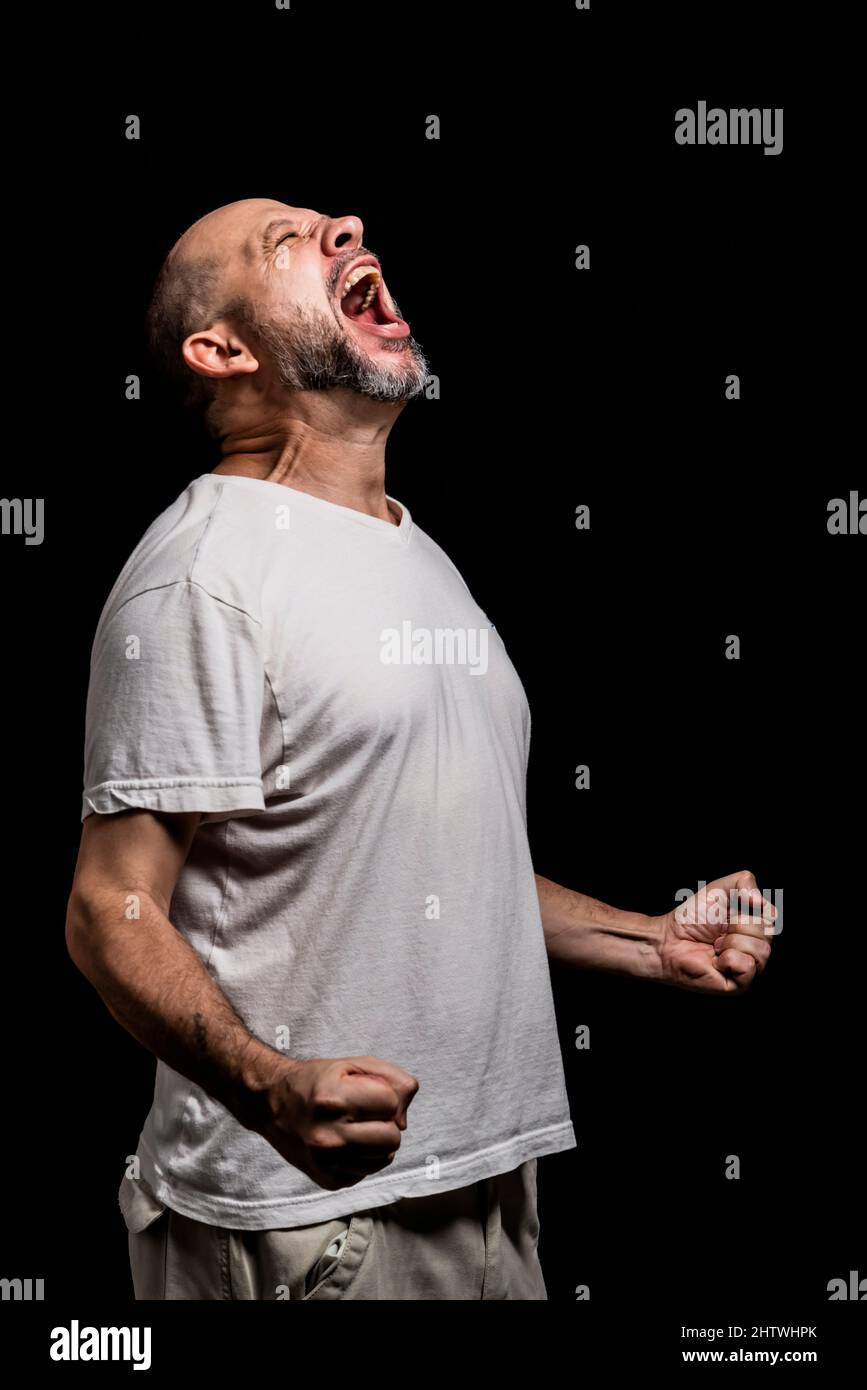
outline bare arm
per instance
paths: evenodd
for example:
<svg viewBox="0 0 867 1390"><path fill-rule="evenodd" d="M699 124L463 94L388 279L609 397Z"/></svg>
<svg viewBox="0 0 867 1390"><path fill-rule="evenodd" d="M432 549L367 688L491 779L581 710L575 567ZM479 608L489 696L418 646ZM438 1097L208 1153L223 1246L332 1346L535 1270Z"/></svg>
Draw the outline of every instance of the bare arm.
<svg viewBox="0 0 867 1390"><path fill-rule="evenodd" d="M201 817L199 813L155 814L141 809L86 818L67 913L66 938L71 958L98 991L115 1019L161 1060L218 1099L242 1125L265 1136L283 1156L329 1189L346 1185L389 1163L406 1127L406 1110L419 1083L392 1063L372 1058L296 1060L285 1056L253 1036L200 959L167 917L172 895Z"/></svg>
<svg viewBox="0 0 867 1390"><path fill-rule="evenodd" d="M91 815L85 820L67 916L66 939L71 958L95 987L116 1020L161 1060L214 1095L248 1127L265 1116L257 1101L287 1059L252 1036L195 951L172 925L167 915L171 896L200 820L200 813L161 815L133 810L109 815Z"/></svg>
<svg viewBox="0 0 867 1390"><path fill-rule="evenodd" d="M740 994L766 966L770 951L767 935L775 932L776 907L762 896L752 872L743 870L705 884L670 911L659 916L621 910L535 875L548 957L573 966L635 976L707 993Z"/></svg>
<svg viewBox="0 0 867 1390"><path fill-rule="evenodd" d="M660 935L659 920L641 913L623 911L560 885L537 874L535 877L548 957L574 966L655 979L662 978L659 949Z"/></svg>

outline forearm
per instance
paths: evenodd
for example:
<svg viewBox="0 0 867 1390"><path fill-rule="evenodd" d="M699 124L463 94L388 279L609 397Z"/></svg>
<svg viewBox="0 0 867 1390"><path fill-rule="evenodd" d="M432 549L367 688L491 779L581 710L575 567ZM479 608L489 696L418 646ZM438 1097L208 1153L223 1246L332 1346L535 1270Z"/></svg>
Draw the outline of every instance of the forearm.
<svg viewBox="0 0 867 1390"><path fill-rule="evenodd" d="M550 958L579 968L599 970L651 979L661 979L661 963L658 949L660 928L653 918L645 914L620 910L551 881L537 874L536 882L547 952Z"/></svg>
<svg viewBox="0 0 867 1390"><path fill-rule="evenodd" d="M124 915L125 897L109 887L84 897L72 895L67 922L67 942L72 959L97 990L114 1018L136 1039L170 1067L202 1087L223 1104L246 1127L259 1130L270 1118L266 1091L291 1061L253 1036L194 951L151 898L139 894L140 916L131 922Z"/></svg>

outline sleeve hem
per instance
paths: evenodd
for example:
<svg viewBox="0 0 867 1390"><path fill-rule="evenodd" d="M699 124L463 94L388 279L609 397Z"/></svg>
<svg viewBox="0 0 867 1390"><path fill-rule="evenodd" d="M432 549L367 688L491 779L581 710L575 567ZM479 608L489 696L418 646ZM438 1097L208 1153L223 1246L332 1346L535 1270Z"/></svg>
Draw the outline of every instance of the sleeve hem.
<svg viewBox="0 0 867 1390"><path fill-rule="evenodd" d="M104 782L84 790L82 801L81 820L85 820L90 813L107 814L131 808L168 812L200 811L204 812L229 812L238 815L266 810L261 778L229 779L204 778L200 779L170 779L163 781L155 779Z"/></svg>

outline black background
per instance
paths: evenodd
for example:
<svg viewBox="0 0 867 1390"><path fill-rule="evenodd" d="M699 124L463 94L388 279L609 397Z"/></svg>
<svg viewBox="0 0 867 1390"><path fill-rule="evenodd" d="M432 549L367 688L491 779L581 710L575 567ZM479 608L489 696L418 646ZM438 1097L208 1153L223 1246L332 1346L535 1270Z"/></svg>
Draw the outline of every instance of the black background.
<svg viewBox="0 0 867 1390"><path fill-rule="evenodd" d="M745 867L786 903L770 967L745 998L716 1000L628 980L553 970L555 996L578 1149L539 1161L540 1249L551 1304L572 1302L568 1325L588 1348L604 1329L624 1357L639 1347L651 1364L676 1364L680 1325L820 1323L826 1366L862 1310L827 1301L827 1281L867 1265L857 1225L861 1159L858 1091L863 993L860 794L864 751L856 683L861 537L828 535L827 502L863 485L845 423L857 376L834 316L845 310L854 260L841 87L836 104L803 74L793 40L809 41L792 7L726 6L703 24L687 8L447 7L417 14L386 4L313 6L296 1L288 13L263 5L158 8L96 29L108 48L64 75L65 106L37 85L24 102L30 147L16 140L13 165L23 204L38 214L16 259L28 291L47 289L24 377L40 381L39 403L3 464L4 496L45 496L44 545L2 538L9 717L6 750L7 1137L3 1149L4 1273L45 1277L50 1320L136 1321L116 1188L150 1102L154 1061L116 1025L64 953L63 922L80 829L83 722L90 646L100 610L119 569L151 519L216 459L165 397L145 355L140 321L162 256L191 220L232 199L263 195L335 215L354 212L441 384L441 400L410 403L389 442L387 487L451 556L504 640L527 691L534 721L528 799L536 871L623 908L661 913L679 890ZM674 112L703 98L711 105L785 108L784 151L675 145ZM142 401L124 399L128 374L142 376ZM591 270L573 269L577 244L590 244ZM573 788L578 763L591 765L591 790ZM724 1179L726 1155L741 1156L741 1180ZM727 374L740 375L741 400L724 399ZM124 139L129 113L142 120L141 141ZM738 633L742 659L725 660L725 639ZM574 1049L578 1025L591 1027L591 1050ZM580 503L591 507L590 531L573 526ZM431 112L443 123L439 142L424 138Z"/></svg>

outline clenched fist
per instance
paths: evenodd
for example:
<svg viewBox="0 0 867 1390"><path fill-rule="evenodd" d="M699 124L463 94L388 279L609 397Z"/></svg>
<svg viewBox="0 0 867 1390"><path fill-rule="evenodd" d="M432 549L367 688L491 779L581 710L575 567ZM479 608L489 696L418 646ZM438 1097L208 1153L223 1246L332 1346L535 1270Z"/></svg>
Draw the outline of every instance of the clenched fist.
<svg viewBox="0 0 867 1390"><path fill-rule="evenodd" d="M400 1144L401 1132L407 1128L407 1110L420 1085L416 1078L399 1067L376 1057L363 1056L337 1059L286 1060L268 1089L267 1098L271 1118L260 1131L284 1158L324 1188L334 1190L350 1186L391 1163Z"/></svg>
<svg viewBox="0 0 867 1390"><path fill-rule="evenodd" d="M705 992L743 992L764 968L769 958L777 910L761 893L752 872L742 871L710 883L679 906L655 921L659 929L659 955L662 966L662 978L668 983Z"/></svg>

